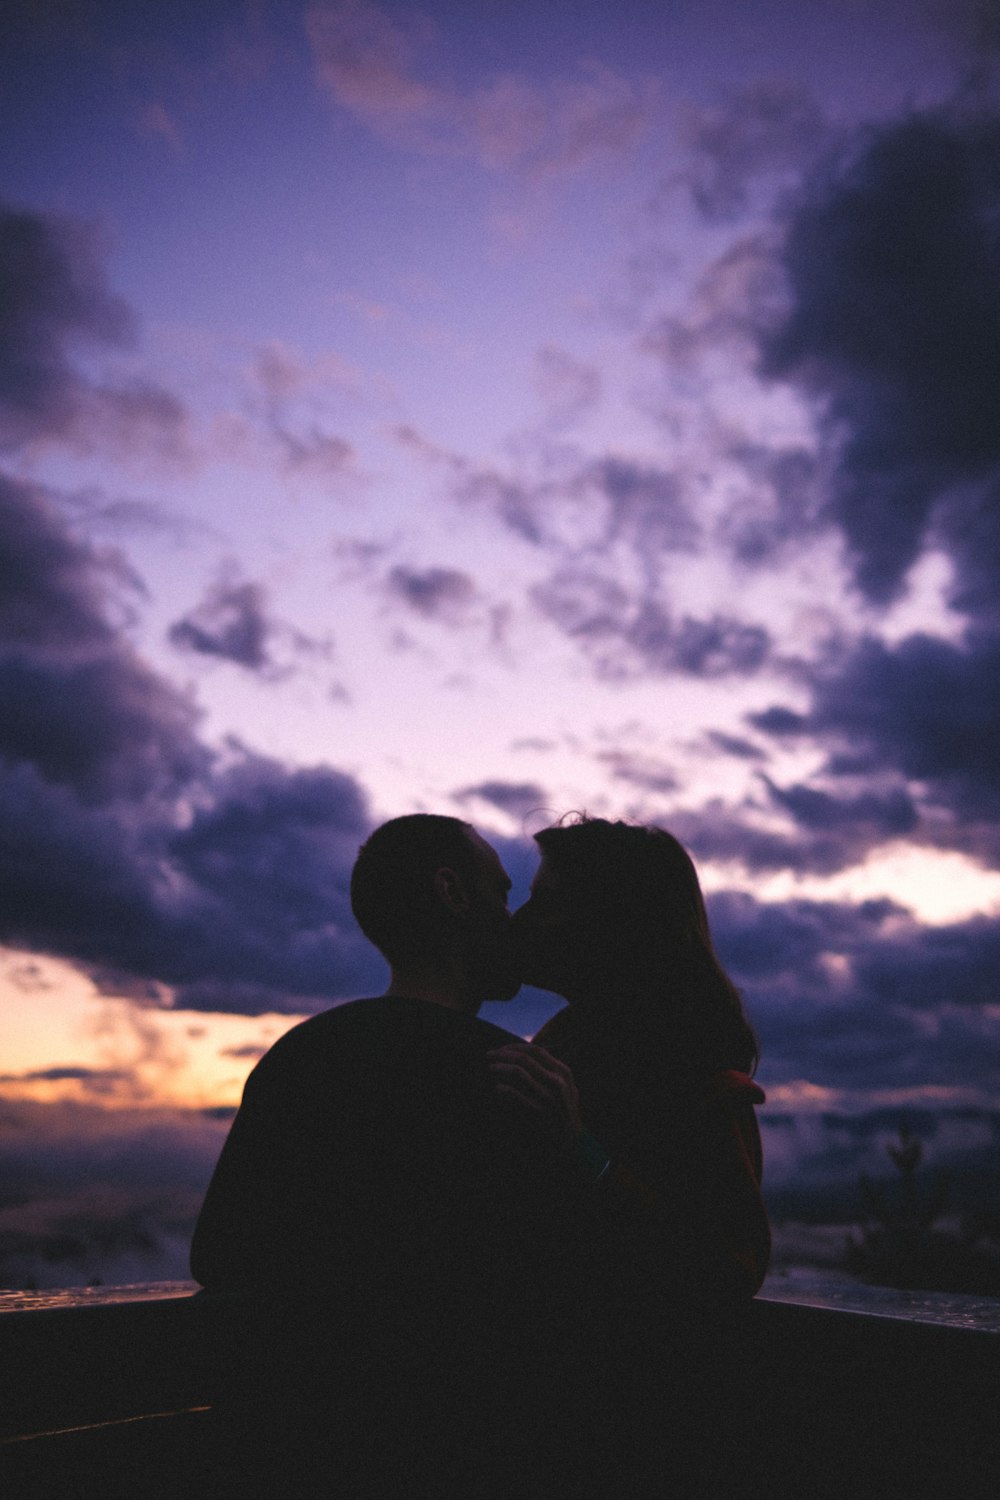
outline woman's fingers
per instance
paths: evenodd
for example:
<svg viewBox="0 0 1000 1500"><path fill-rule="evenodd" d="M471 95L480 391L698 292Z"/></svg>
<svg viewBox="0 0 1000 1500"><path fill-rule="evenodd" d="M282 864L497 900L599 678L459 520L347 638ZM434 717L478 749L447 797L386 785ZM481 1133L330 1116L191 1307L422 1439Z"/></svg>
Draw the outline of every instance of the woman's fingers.
<svg viewBox="0 0 1000 1500"><path fill-rule="evenodd" d="M537 1115L547 1117L558 1131L572 1135L582 1129L576 1085L570 1068L541 1049L527 1044L515 1043L506 1045L487 1054L487 1061L498 1091L508 1098L517 1100Z"/></svg>
<svg viewBox="0 0 1000 1500"><path fill-rule="evenodd" d="M488 1064L495 1073L505 1075L508 1080L521 1079L545 1095L576 1096L576 1086L571 1071L562 1063L537 1049L511 1045L497 1050L487 1055Z"/></svg>
<svg viewBox="0 0 1000 1500"><path fill-rule="evenodd" d="M565 1064L543 1049L528 1043L511 1043L487 1053L487 1057L491 1062L495 1059L507 1062L515 1062L538 1078L555 1078L568 1083L574 1083L572 1072Z"/></svg>
<svg viewBox="0 0 1000 1500"><path fill-rule="evenodd" d="M560 1093L558 1082L550 1077L540 1075L518 1061L497 1060L489 1063L496 1084L516 1091L543 1104L547 1103Z"/></svg>

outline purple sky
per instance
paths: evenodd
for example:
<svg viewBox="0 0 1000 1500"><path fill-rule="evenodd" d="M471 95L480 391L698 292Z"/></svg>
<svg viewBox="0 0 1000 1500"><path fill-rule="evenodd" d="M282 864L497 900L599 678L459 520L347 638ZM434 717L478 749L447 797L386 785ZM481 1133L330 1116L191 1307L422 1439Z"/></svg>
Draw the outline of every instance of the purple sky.
<svg viewBox="0 0 1000 1500"><path fill-rule="evenodd" d="M254 1055L297 1016L381 986L383 969L352 928L345 885L356 846L373 821L418 808L460 813L497 841L522 896L534 864L525 833L571 808L665 823L687 841L703 873L718 942L760 1028L774 1204L804 1217L878 1164L901 1110L979 1195L995 1190L1000 863L1000 408L1000 103L995 6L718 4L424 6L359 4L15 5L0 71L0 686L0 855L4 1106L22 1127L0 1149L20 1186L0 1202L0 1269L9 1279L37 1272L61 1225L82 1224L79 1255L40 1273L55 1280L94 1274L89 1223L122 1224L121 1274L173 1267L223 1124L198 1111L234 1103ZM547 1012L531 994L494 1016L526 1032Z"/></svg>

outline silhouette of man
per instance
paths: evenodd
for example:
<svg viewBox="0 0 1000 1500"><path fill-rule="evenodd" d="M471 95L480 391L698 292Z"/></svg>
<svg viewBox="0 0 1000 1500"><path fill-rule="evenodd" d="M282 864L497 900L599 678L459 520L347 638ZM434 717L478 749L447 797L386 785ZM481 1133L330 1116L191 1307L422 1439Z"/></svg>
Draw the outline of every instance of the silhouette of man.
<svg viewBox="0 0 1000 1500"><path fill-rule="evenodd" d="M508 877L495 851L460 819L420 814L394 819L377 830L361 849L352 875L351 902L360 927L390 962L391 980L384 995L339 1005L290 1029L254 1067L209 1188L192 1242L191 1271L207 1290L263 1292L264 1319L240 1357L244 1435L270 1421L268 1442L283 1468L297 1465L298 1493L323 1493L317 1472L332 1464L352 1494L421 1493L420 1484L461 1490L456 1444L474 1468L495 1439L481 1427L511 1395L528 1346L554 1311L543 1271L573 1216L565 1210L578 1188L564 1128L536 1129L506 1107L488 1068L487 1053L515 1039L475 1015L485 999L511 999L520 986L509 947ZM572 1078L566 1069L563 1099L558 1078L546 1092L558 1118L573 1122ZM470 1493L488 1493L480 1472Z"/></svg>

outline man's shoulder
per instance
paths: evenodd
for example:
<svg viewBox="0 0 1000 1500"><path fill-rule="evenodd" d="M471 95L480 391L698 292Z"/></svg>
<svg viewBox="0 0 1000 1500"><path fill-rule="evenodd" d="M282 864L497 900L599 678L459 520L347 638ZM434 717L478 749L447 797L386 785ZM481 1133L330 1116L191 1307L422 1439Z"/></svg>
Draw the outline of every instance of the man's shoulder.
<svg viewBox="0 0 1000 1500"><path fill-rule="evenodd" d="M282 1035L261 1058L256 1070L269 1072L302 1060L324 1058L334 1051L340 1050L354 1038L359 1039L384 1024L382 1001L385 997L371 997L343 1002L298 1022Z"/></svg>
<svg viewBox="0 0 1000 1500"><path fill-rule="evenodd" d="M518 1038L491 1023L429 1001L383 995L344 1002L297 1023L275 1043L257 1066L264 1074L299 1065L320 1064L385 1049L442 1043L458 1038L483 1051Z"/></svg>
<svg viewBox="0 0 1000 1500"><path fill-rule="evenodd" d="M320 1044L329 1036L346 1033L369 1024L373 1017L383 1010L386 996L378 996L344 1001L328 1009L308 1017L289 1029L274 1045L289 1047Z"/></svg>

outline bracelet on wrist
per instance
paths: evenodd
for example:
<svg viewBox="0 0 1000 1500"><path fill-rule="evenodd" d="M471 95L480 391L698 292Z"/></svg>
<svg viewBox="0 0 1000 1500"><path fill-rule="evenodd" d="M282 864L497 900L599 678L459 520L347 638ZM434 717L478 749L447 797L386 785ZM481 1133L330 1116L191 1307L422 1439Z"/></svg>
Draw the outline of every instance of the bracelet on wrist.
<svg viewBox="0 0 1000 1500"><path fill-rule="evenodd" d="M602 1144L585 1128L574 1139L574 1156L582 1174L590 1185L595 1185L602 1180L609 1170L611 1165L610 1157Z"/></svg>

